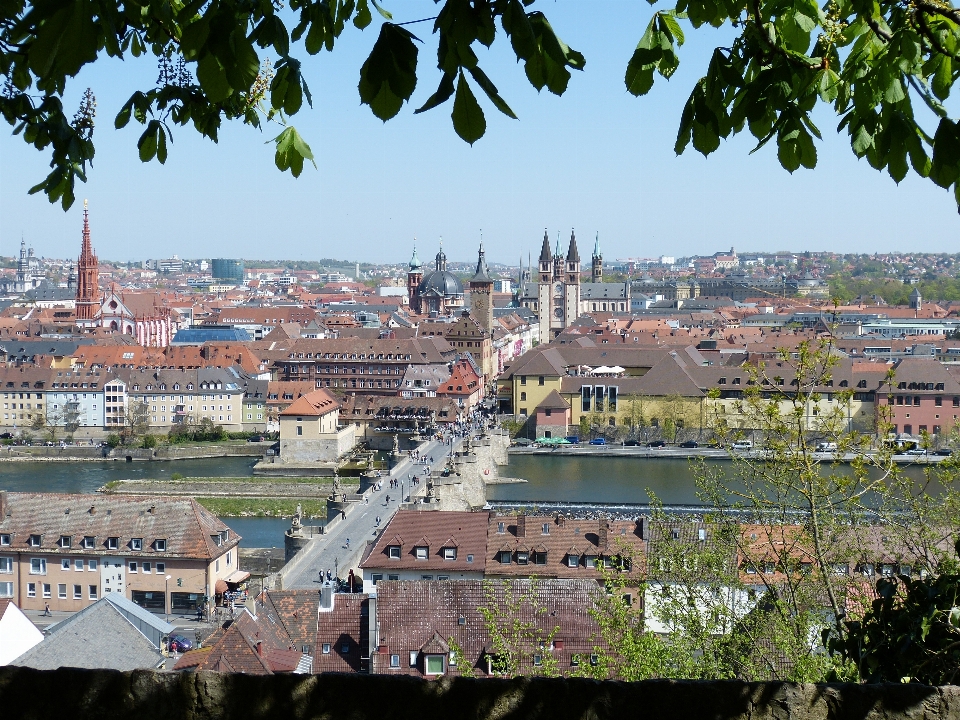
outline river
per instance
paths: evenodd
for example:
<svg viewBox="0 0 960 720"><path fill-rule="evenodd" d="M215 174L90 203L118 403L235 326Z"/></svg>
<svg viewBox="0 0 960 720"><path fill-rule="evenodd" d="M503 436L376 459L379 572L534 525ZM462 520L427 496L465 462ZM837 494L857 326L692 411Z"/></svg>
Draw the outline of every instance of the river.
<svg viewBox="0 0 960 720"><path fill-rule="evenodd" d="M650 501L645 489L650 488L665 505L697 505L698 501L690 462L686 459L589 457L537 455L511 455L508 466L501 468L501 475L525 479L525 483L492 485L487 488L488 500L510 501L578 503L645 504ZM62 462L0 462L0 488L12 491L29 491L90 493L111 480L166 478L177 472L187 477L251 477L255 458L216 458L212 459L127 463L120 461L66 463ZM243 538L245 547L283 547L283 533L289 526L289 520L273 518L224 518ZM904 471L920 480L923 469L910 465Z"/></svg>

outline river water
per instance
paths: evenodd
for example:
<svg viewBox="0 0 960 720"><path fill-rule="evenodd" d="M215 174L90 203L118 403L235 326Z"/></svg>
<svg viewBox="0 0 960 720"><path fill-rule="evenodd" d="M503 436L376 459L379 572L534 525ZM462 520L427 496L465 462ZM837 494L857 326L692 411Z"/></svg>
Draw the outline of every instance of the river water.
<svg viewBox="0 0 960 720"><path fill-rule="evenodd" d="M645 488L650 488L665 505L697 505L698 501L691 464L687 459L590 457L541 455L511 455L508 466L501 468L501 475L525 479L525 483L487 486L487 498L492 501L522 501L530 504L558 502L563 503L646 504L650 501ZM0 462L0 488L12 491L29 491L90 493L111 480L169 478L174 472L189 477L250 477L256 458L213 458L213 459L126 463L122 461L63 463L59 462ZM289 520L273 518L224 518L243 538L245 547L283 547L283 533L289 526ZM923 469L912 465L904 471L920 480Z"/></svg>

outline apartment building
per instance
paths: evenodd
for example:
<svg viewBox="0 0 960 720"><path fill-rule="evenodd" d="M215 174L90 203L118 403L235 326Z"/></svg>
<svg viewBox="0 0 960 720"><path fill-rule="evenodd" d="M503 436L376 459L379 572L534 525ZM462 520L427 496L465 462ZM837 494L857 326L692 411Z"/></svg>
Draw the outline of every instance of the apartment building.
<svg viewBox="0 0 960 720"><path fill-rule="evenodd" d="M11 598L21 609L79 611L107 593L119 593L148 610L159 613L192 613L207 599L211 599L249 576L238 568L239 535L191 498L163 498L45 493L12 493L0 490L0 598Z"/></svg>

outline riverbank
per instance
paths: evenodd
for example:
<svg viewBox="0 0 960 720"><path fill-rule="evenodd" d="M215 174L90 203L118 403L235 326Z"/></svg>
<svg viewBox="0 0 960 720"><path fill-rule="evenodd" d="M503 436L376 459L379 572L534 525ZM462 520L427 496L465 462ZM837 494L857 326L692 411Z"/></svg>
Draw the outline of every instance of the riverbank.
<svg viewBox="0 0 960 720"><path fill-rule="evenodd" d="M533 446L518 446L509 448L508 453L512 456L536 455L541 456L564 456L610 458L662 459L682 460L703 459L724 461L732 459L730 451L720 448L682 448L674 446L657 447L609 445L571 444L541 447ZM901 454L893 456L893 462L902 465L933 465L942 462L947 457L931 454L922 455ZM862 455L854 453L839 454L827 452L811 452L812 457L822 462L850 463ZM744 452L736 452L738 456L748 459L761 460L766 459L763 449Z"/></svg>
<svg viewBox="0 0 960 720"><path fill-rule="evenodd" d="M266 442L225 441L220 443L181 445L162 445L155 448L110 447L85 445L19 446L10 445L0 447L0 462L102 462L106 461L123 462L194 460L229 457L260 458L276 443Z"/></svg>

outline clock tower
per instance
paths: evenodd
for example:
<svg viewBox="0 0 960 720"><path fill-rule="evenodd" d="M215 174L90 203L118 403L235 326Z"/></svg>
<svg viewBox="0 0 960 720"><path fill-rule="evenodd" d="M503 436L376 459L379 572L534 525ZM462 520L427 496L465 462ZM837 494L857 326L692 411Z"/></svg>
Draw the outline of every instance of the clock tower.
<svg viewBox="0 0 960 720"><path fill-rule="evenodd" d="M573 230L566 257L560 253L559 241L555 253L551 253L548 235L545 229L539 261L538 284L538 307L540 342L545 343L549 342L563 330L574 322L578 316L580 303L580 259Z"/></svg>

